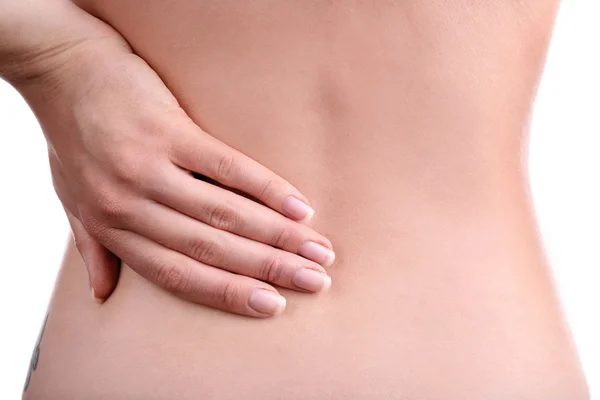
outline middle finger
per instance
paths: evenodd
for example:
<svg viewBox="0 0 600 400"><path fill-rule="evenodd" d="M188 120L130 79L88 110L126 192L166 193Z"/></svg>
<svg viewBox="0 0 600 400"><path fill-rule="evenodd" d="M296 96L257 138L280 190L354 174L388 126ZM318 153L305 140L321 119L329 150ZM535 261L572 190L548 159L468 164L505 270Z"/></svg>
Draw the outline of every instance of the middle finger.
<svg viewBox="0 0 600 400"><path fill-rule="evenodd" d="M295 254L218 229L193 219L170 208L151 201L145 201L136 208L136 216L127 228L154 241L208 265L275 284L279 286L301 291L315 292L327 290L331 284L331 279L321 265Z"/></svg>
<svg viewBox="0 0 600 400"><path fill-rule="evenodd" d="M156 187L151 189L150 197L156 201L216 228L225 231L279 248L302 256L326 267L331 265L335 258L331 242L308 226L292 220L263 205L228 190L195 178L189 173L171 164L170 168L166 166L160 170L161 176L155 177Z"/></svg>

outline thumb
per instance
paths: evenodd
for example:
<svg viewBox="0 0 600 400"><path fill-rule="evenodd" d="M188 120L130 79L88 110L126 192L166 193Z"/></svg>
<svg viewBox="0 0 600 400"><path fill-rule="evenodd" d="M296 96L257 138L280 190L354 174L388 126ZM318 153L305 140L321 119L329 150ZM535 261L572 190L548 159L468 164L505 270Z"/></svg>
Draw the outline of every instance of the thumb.
<svg viewBox="0 0 600 400"><path fill-rule="evenodd" d="M104 302L111 294L114 290L118 281L120 261L114 254L107 249L88 233L82 223L69 211L65 208L66 213L73 233L75 244L83 259L87 269L93 298L100 303Z"/></svg>

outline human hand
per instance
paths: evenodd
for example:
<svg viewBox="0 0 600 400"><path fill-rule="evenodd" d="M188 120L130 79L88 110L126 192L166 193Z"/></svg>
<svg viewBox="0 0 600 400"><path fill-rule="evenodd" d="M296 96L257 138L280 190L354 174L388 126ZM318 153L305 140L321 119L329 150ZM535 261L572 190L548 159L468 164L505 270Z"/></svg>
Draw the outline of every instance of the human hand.
<svg viewBox="0 0 600 400"><path fill-rule="evenodd" d="M155 72L140 58L135 55L117 33L103 26L100 36L49 47L55 51L36 51L50 68L31 79L15 80L15 85L27 100L38 118L48 142L50 162L55 189L67 212L77 245L87 267L94 296L102 301L110 295L116 285L119 258L142 276L182 298L235 313L258 317L274 315L285 308L285 300L270 283L295 290L313 292L327 289L331 282L323 267L332 264L334 257L331 242L303 223L312 217L313 212L304 196L289 183L262 165L204 132L188 117ZM192 172L210 178L206 180L194 179Z"/></svg>

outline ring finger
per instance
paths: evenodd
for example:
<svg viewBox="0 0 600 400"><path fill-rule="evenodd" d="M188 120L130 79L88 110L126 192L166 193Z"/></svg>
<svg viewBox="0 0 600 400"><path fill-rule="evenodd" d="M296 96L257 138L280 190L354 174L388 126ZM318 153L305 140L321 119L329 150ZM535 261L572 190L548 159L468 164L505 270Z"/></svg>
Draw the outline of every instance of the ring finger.
<svg viewBox="0 0 600 400"><path fill-rule="evenodd" d="M136 208L136 217L132 224L125 227L167 247L184 254L202 263L238 274L248 276L298 291L315 292L327 290L331 284L331 279L321 265L292 253L224 231L217 229L160 204L149 201L145 201Z"/></svg>

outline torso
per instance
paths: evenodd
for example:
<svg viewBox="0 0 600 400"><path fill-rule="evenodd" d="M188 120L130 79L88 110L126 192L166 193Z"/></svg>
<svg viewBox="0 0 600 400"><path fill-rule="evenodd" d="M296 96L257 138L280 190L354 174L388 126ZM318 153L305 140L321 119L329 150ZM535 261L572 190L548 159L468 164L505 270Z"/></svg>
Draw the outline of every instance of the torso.
<svg viewBox="0 0 600 400"><path fill-rule="evenodd" d="M52 301L40 364L28 395L33 399L316 399L487 399L585 399L585 389L575 352L564 323L536 231L526 177L526 133L530 108L544 56L548 32L543 21L553 18L555 5L545 1L535 9L509 1L486 2L340 1L104 1L80 1L81 5L114 26L159 74L191 117L206 131L257 160L296 185L316 209L313 227L333 241L337 257L329 272L334 282L328 294L310 295L279 289L289 303L284 314L265 321L245 318L182 301L152 285L124 266L117 291L102 307L90 301L83 262L70 246Z"/></svg>

